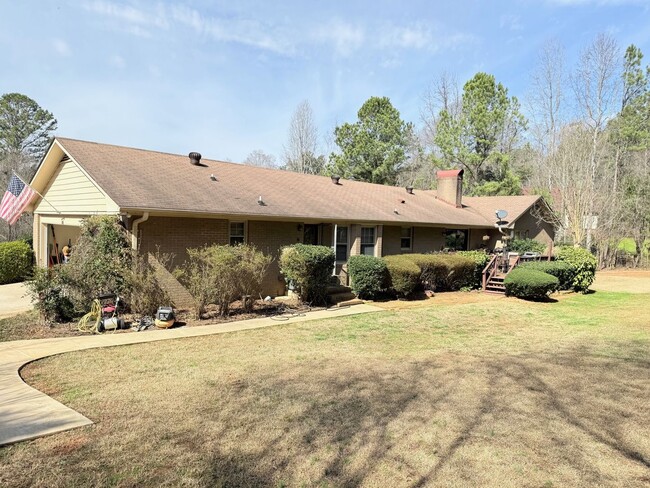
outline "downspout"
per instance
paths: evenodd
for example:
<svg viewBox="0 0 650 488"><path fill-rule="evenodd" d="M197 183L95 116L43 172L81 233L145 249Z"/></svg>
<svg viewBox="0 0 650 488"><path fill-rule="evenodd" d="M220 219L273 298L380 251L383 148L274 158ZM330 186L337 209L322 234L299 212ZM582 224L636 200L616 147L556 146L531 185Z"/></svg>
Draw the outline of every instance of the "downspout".
<svg viewBox="0 0 650 488"><path fill-rule="evenodd" d="M145 212L140 218L134 220L132 224L131 235L131 243L132 249L137 251L139 242L138 241L138 230L139 224L148 220L149 216L149 212Z"/></svg>

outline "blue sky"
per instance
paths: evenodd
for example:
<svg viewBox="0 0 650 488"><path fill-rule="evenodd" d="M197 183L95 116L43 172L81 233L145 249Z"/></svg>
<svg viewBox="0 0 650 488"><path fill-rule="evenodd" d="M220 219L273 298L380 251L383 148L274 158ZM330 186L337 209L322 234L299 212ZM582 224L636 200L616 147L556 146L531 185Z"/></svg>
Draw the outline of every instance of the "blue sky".
<svg viewBox="0 0 650 488"><path fill-rule="evenodd" d="M599 32L610 32L624 48L632 42L641 48L650 63L650 0L388 1L294 1L278 2L185 0L178 1L108 0L0 0L0 44L2 55L0 93L23 92L54 113L60 123L57 135L178 153L198 150L206 157L239 161L256 148L280 157L292 113L301 100L310 101L322 138L338 124L355 120L358 108L369 96L388 96L405 119L419 125L422 97L430 82L444 72L454 73L462 83L479 70L494 74L514 95L525 97L536 54L546 39L557 38L565 45L569 65Z"/></svg>

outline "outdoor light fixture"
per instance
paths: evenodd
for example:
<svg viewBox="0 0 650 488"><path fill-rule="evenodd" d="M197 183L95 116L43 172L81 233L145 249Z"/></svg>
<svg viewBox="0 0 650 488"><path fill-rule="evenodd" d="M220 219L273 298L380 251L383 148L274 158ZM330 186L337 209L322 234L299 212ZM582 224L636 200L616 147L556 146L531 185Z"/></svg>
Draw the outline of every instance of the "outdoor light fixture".
<svg viewBox="0 0 650 488"><path fill-rule="evenodd" d="M263 200L261 195L260 195L257 202L258 204L258 205L262 206L265 205L265 204Z"/></svg>
<svg viewBox="0 0 650 488"><path fill-rule="evenodd" d="M217 181L217 179L215 175L213 173L212 175L211 173L210 178L213 181Z"/></svg>

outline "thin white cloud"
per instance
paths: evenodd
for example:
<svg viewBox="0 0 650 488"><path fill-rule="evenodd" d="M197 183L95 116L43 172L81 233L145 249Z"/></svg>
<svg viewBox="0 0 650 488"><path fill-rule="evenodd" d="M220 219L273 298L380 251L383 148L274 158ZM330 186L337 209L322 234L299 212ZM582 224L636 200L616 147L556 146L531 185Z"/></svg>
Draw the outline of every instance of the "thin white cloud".
<svg viewBox="0 0 650 488"><path fill-rule="evenodd" d="M446 32L444 27L440 26L424 24L419 22L408 25L394 25L377 29L378 35L376 42L379 47L390 50L414 50L412 49L425 50L431 52L437 52L443 49L455 49L464 45L470 44L475 42L476 38L472 35L460 32L450 33ZM392 64L389 57L388 62L385 66L386 67Z"/></svg>
<svg viewBox="0 0 650 488"><path fill-rule="evenodd" d="M421 23L405 26L392 26L385 29L381 29L380 40L380 45L384 47L395 47L408 49L411 48L420 49L432 46L434 44L433 39L433 32L429 26Z"/></svg>
<svg viewBox="0 0 650 488"><path fill-rule="evenodd" d="M294 53L295 49L292 43L286 39L282 30L252 19L230 19L226 20L221 18L204 16L197 11L183 6L175 6L171 11L171 20L194 30L200 34L207 35L218 41L231 42L274 52L280 54L290 55Z"/></svg>
<svg viewBox="0 0 650 488"><path fill-rule="evenodd" d="M139 9L133 6L106 0L93 0L95 1L85 3L83 6L86 10L103 16L110 17L132 24L144 26L154 26L160 28L167 28L168 24L165 7L161 4L157 4L152 8L145 10Z"/></svg>
<svg viewBox="0 0 650 488"><path fill-rule="evenodd" d="M333 45L336 53L340 56L347 57L362 47L366 36L363 27L337 19L324 24L319 28L315 30L313 37L318 42Z"/></svg>
<svg viewBox="0 0 650 488"><path fill-rule="evenodd" d="M51 42L55 52L59 55L63 57L67 57L72 54L71 50L68 44L63 39L56 38Z"/></svg>
<svg viewBox="0 0 650 488"><path fill-rule="evenodd" d="M252 19L225 19L203 15L197 10L181 5L176 5L168 7L161 3L154 4L146 8L137 8L132 5L106 0L94 0L83 5L86 10L100 16L116 20L120 22L119 28L135 36L149 38L154 36L152 29L167 30L176 27L190 28L200 35L207 36L218 41L236 43L281 54L289 55L295 52L293 44L286 39L282 32L274 27Z"/></svg>

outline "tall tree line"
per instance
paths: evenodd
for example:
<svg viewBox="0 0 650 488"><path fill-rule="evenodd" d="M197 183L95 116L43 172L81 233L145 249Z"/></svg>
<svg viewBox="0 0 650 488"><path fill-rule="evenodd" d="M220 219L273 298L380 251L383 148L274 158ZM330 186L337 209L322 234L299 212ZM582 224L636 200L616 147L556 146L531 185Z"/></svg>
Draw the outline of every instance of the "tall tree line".
<svg viewBox="0 0 650 488"><path fill-rule="evenodd" d="M3 196L12 174L15 173L26 182L30 181L38 163L43 156L52 139L52 135L57 127L57 122L52 113L42 108L32 99L22 94L16 93L7 93L0 96L0 191ZM9 226L4 220L0 220L0 241L31 236L32 230L32 220L30 215L25 215L13 226Z"/></svg>

